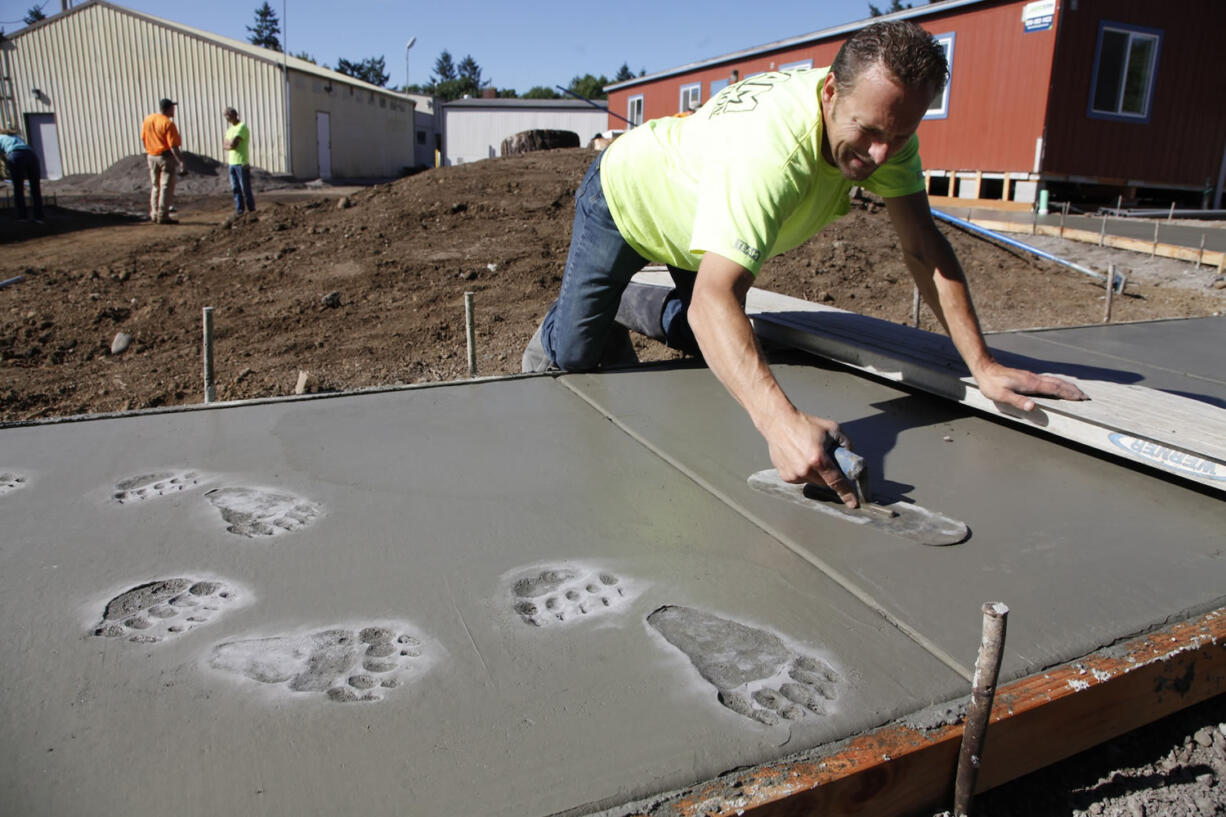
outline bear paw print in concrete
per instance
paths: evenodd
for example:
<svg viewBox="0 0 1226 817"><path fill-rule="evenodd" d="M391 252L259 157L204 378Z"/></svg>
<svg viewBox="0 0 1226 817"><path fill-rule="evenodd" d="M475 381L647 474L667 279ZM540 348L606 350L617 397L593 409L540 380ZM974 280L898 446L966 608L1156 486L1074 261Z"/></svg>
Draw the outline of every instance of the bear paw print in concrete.
<svg viewBox="0 0 1226 817"><path fill-rule="evenodd" d="M647 616L647 623L670 644L685 654L701 677L715 689L719 703L737 713L767 725L800 720L809 715L824 715L837 696L842 677L824 661L792 649L776 634L687 607L664 606Z"/></svg>

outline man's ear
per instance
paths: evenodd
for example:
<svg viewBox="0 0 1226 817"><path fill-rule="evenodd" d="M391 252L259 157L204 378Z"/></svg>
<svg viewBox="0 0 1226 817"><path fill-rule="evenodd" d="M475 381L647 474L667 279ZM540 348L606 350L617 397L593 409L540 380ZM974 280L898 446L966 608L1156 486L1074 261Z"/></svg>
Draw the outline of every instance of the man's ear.
<svg viewBox="0 0 1226 817"><path fill-rule="evenodd" d="M824 105L829 106L832 102L837 93L837 86L836 79L833 72L828 72L823 82L820 92L821 99Z"/></svg>

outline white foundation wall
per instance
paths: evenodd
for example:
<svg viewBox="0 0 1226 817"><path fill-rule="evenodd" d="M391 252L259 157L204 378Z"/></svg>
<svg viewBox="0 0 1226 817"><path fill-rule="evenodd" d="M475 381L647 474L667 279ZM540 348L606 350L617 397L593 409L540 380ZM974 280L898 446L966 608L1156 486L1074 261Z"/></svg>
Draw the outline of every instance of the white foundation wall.
<svg viewBox="0 0 1226 817"><path fill-rule="evenodd" d="M607 129L608 115L606 110L576 100L573 104L566 101L496 100L460 100L442 105L442 127L444 136L443 165L460 164L499 156L502 140L524 130L543 129L572 131L579 136L579 146L586 146L596 134Z"/></svg>

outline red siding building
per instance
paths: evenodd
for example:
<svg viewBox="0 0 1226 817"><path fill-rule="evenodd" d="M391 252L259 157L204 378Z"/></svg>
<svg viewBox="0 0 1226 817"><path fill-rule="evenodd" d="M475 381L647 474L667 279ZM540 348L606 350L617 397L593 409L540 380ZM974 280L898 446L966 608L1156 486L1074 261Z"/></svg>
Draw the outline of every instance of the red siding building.
<svg viewBox="0 0 1226 817"><path fill-rule="evenodd" d="M1221 0L948 0L756 47L607 86L611 128L663 116L676 115L708 100L727 84L760 72L829 65L847 35L878 19L911 19L935 36L946 49L951 70L948 87L919 128L921 150L932 194L1034 201L1039 188L1054 188L1057 197L1084 198L1124 196L1220 207L1226 176L1226 74L1212 62L1226 28L1226 3Z"/></svg>

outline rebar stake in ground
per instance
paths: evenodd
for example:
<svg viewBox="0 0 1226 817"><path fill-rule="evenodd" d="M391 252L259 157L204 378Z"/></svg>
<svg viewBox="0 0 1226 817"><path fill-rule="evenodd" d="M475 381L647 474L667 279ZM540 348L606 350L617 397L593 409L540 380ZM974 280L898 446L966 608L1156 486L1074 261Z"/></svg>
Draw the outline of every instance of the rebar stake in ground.
<svg viewBox="0 0 1226 817"><path fill-rule="evenodd" d="M974 793L1001 662L1009 607L998 601L983 604L983 617L982 638L974 672L971 700L964 727L955 781L954 817L968 817Z"/></svg>
<svg viewBox="0 0 1226 817"><path fill-rule="evenodd" d="M216 401L213 365L213 307L205 306L203 310L203 364L204 402L208 403Z"/></svg>

